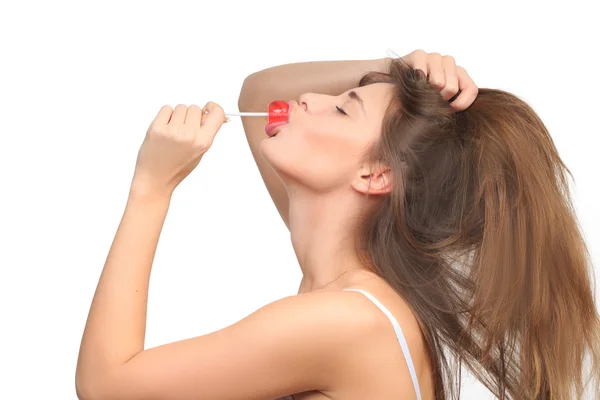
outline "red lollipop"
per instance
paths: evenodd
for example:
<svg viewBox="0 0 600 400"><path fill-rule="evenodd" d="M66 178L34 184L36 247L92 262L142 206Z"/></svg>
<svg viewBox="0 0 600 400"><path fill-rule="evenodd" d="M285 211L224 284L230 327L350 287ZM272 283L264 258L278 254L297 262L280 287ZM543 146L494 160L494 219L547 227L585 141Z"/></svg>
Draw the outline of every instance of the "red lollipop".
<svg viewBox="0 0 600 400"><path fill-rule="evenodd" d="M289 105L287 102L280 100L275 100L270 103L268 109L268 124L282 123L280 122L286 123L288 122Z"/></svg>
<svg viewBox="0 0 600 400"><path fill-rule="evenodd" d="M268 112L252 112L226 113L226 117L233 116L268 116L268 122L265 127L265 132L270 136L274 136L276 128L287 123L288 122L289 106L288 102L281 100L276 100L269 103Z"/></svg>
<svg viewBox="0 0 600 400"><path fill-rule="evenodd" d="M268 136L272 137L276 135L276 128L282 125L284 125L288 122L289 106L287 102L280 100L275 100L270 103L268 109L268 122L265 127L265 131Z"/></svg>

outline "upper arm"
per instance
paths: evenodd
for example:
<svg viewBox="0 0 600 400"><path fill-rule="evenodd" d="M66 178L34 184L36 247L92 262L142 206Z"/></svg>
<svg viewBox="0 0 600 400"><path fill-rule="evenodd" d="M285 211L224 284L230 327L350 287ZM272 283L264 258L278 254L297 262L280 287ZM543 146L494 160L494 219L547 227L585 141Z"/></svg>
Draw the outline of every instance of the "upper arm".
<svg viewBox="0 0 600 400"><path fill-rule="evenodd" d="M115 371L102 384L103 388L99 394L101 399L171 399L267 399L312 390L327 390L332 378L332 374L344 353L341 349L357 348L357 341L366 335L369 328L368 317L362 317L352 309L357 300L344 293L331 292L327 293L311 293L285 298L269 304L229 327L203 336L171 343L143 351Z"/></svg>
<svg viewBox="0 0 600 400"><path fill-rule="evenodd" d="M263 157L260 153L260 143L267 138L265 131L265 126L267 123L267 117L241 117L242 123L250 149L257 166L268 192L285 224L289 228L289 202L287 192L281 179ZM274 100L288 100L277 98L277 92L265 87L266 83L255 82L252 78L247 78L242 88L238 102L238 108L243 112L263 112L267 110L270 102ZM272 93L269 97L268 93Z"/></svg>

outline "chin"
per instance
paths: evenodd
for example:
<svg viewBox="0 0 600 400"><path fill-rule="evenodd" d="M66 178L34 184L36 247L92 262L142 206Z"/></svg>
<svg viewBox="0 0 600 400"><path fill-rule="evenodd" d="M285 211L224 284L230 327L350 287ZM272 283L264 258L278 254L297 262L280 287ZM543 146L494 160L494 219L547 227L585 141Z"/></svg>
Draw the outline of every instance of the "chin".
<svg viewBox="0 0 600 400"><path fill-rule="evenodd" d="M280 170L286 168L285 164L289 164L289 160L291 155L283 145L282 147L278 137L274 136L275 137L267 137L263 139L259 146L259 151L262 157L273 169L279 173Z"/></svg>

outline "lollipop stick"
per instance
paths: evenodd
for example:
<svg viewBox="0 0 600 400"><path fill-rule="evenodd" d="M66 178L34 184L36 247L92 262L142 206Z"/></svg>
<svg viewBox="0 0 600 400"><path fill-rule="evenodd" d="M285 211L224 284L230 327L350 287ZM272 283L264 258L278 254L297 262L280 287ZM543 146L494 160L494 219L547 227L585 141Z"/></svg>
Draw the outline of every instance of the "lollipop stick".
<svg viewBox="0 0 600 400"><path fill-rule="evenodd" d="M230 116L268 116L268 112L227 112L229 113L225 113L225 116L229 117Z"/></svg>
<svg viewBox="0 0 600 400"><path fill-rule="evenodd" d="M269 116L268 112L229 112L225 113L225 123L230 121L229 117L234 116ZM206 115L208 112L206 109L204 112Z"/></svg>

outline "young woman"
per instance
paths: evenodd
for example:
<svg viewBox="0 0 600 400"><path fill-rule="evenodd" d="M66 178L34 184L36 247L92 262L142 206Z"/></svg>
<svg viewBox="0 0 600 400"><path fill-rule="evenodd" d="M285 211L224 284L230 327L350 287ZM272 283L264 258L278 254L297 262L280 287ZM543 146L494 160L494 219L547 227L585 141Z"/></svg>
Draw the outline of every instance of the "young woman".
<svg viewBox="0 0 600 400"><path fill-rule="evenodd" d="M266 186L289 231L303 274L298 294L271 303L240 321L214 333L144 350L145 313L151 263L172 193L179 183L195 168L224 120L221 107L210 102L203 112L196 106L164 107L153 122L139 154L126 211L98 285L82 341L77 370L77 395L82 399L444 399L453 398L460 368L451 368L451 359L459 360L500 399L581 399L588 365L597 380L600 366L600 320L593 296L588 256L569 201L567 171L544 125L530 107L515 96L500 90L479 89L451 57L416 51L400 59L302 63L281 66L258 72L245 79L238 105L242 111L264 111L272 99L290 100L288 124L274 126L254 117L242 119L248 142Z"/></svg>

